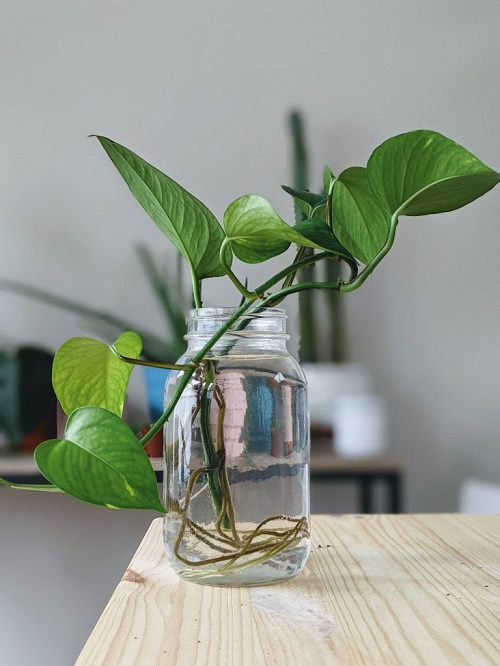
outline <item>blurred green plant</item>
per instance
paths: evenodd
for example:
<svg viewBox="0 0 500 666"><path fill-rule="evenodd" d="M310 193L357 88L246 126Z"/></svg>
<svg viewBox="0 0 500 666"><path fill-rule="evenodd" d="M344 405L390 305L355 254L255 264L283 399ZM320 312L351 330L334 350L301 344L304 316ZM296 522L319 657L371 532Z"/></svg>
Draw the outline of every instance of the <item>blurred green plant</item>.
<svg viewBox="0 0 500 666"><path fill-rule="evenodd" d="M346 326L342 295L339 291L328 290L324 291L303 291L298 294L299 312L299 358L302 363L315 363L320 361L340 363L346 361L348 356ZM300 191L309 191L309 161L303 114L297 110L289 112L288 121L292 147L292 180L294 189ZM298 279L302 282L313 282L322 279L326 282L333 283L340 279L342 266L340 262L323 262L323 264L308 264L299 270ZM297 223L305 219L307 215L296 200L295 207L295 218ZM310 257L316 251L312 248L304 248L303 257ZM324 351L320 360L320 347ZM287 192L291 193L289 188L284 188ZM327 342L321 344L321 338Z"/></svg>
<svg viewBox="0 0 500 666"><path fill-rule="evenodd" d="M163 317L166 329L164 338L129 320L115 315L107 311L97 309L75 300L66 298L44 289L13 280L0 279L0 290L11 292L84 317L87 326L108 341L112 341L124 331L133 330L139 334L142 340L142 358L148 361L160 362L167 358L179 358L184 351L185 315L190 303L184 292L182 276L181 256L177 254L177 262L175 272L164 263L160 267L149 249L143 245L137 245L134 249Z"/></svg>

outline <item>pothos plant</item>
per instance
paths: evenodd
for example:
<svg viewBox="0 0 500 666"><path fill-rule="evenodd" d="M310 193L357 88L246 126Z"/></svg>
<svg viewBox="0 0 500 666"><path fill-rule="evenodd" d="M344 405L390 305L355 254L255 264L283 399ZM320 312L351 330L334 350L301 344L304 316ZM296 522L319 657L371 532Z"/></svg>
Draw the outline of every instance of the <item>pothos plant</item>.
<svg viewBox="0 0 500 666"><path fill-rule="evenodd" d="M48 491L62 491L84 501L113 508L155 509L162 514L166 511L159 497L156 477L143 447L164 426L193 374L205 371L206 383L210 382L210 364L204 365L205 356L229 329L240 327L242 315L260 308L275 306L291 294L321 288L346 293L358 289L392 248L400 218L448 212L466 205L492 189L500 180L499 174L455 142L434 131L418 130L392 137L375 149L365 167L350 167L336 177L328 166L324 171L324 195L285 187L303 212L305 219L292 226L286 223L263 197L252 194L240 197L226 208L222 226L204 204L159 170L122 145L102 136L96 137L142 207L189 264L195 308L202 305L202 282L209 278L228 277L242 298L232 315L188 364L152 363L141 358L141 340L135 332L125 332L110 346L89 338L72 338L57 351L53 367L53 385L60 403L68 418L64 438L42 442L35 451L35 461L49 484L32 486L0 481L7 486ZM132 366L144 364L183 370L182 379L160 418L140 441L121 417ZM232 256L249 264L261 263L285 252L292 243L298 247L293 260L258 286L244 285L232 269ZM307 265L334 261L346 266L341 278L331 281L296 281L300 270ZM230 506L227 488L222 483L212 492L213 507Z"/></svg>

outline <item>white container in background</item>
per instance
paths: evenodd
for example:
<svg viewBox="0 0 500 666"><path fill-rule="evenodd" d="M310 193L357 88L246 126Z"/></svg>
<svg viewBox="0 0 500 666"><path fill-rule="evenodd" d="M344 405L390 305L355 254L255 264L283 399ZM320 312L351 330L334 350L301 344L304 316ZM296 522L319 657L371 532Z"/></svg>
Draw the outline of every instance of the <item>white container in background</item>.
<svg viewBox="0 0 500 666"><path fill-rule="evenodd" d="M334 447L336 455L346 458L376 457L385 454L388 443L388 418L386 401L379 395L372 394L356 395L341 395L332 402L332 423L334 434Z"/></svg>
<svg viewBox="0 0 500 666"><path fill-rule="evenodd" d="M366 365L354 363L303 363L302 368L307 380L310 417L312 426L331 426L332 401L346 394L362 394L369 393L372 389L372 378Z"/></svg>

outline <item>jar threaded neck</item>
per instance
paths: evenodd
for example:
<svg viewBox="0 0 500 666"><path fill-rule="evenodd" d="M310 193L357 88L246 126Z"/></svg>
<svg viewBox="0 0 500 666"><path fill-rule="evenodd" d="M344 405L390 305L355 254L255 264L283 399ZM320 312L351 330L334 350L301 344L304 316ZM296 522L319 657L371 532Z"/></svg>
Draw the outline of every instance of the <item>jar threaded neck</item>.
<svg viewBox="0 0 500 666"><path fill-rule="evenodd" d="M287 316L285 310L280 308L261 308L252 310L242 315L232 326L226 334L255 335L253 334L286 336L286 322ZM224 307L222 308L200 308L191 310L186 319L187 327L186 339L198 334L207 335L216 333L228 321L238 308Z"/></svg>

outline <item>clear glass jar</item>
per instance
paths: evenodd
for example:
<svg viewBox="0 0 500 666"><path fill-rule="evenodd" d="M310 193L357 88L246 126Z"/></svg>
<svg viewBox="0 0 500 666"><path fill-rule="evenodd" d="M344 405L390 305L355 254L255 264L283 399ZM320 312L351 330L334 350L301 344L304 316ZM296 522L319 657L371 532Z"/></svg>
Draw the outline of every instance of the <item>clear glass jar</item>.
<svg viewBox="0 0 500 666"><path fill-rule="evenodd" d="M215 345L194 372L165 428L164 469L164 500L167 511L164 521L164 539L170 564L181 577L200 584L238 586L269 584L295 576L304 568L310 549L309 524L309 427L306 384L301 368L287 350L286 311L276 308L268 308L242 317ZM187 351L178 363L189 363L235 310L229 308L192 310L188 318ZM165 403L169 403L185 373L171 372L165 388Z"/></svg>

